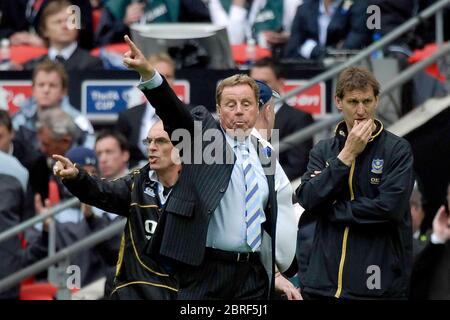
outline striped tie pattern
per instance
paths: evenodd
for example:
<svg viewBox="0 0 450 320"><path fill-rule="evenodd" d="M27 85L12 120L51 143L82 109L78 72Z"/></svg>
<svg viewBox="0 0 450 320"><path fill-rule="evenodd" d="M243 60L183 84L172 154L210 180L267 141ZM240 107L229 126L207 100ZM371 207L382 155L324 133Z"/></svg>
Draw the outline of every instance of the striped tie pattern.
<svg viewBox="0 0 450 320"><path fill-rule="evenodd" d="M250 247L252 251L256 251L259 247L261 243L261 223L262 217L260 205L260 200L258 192L258 186L255 172L251 164L249 156L249 148L244 144L239 144L239 148L243 159L243 168L246 188L245 197L245 207L246 211L245 215L246 221L246 233L247 243Z"/></svg>

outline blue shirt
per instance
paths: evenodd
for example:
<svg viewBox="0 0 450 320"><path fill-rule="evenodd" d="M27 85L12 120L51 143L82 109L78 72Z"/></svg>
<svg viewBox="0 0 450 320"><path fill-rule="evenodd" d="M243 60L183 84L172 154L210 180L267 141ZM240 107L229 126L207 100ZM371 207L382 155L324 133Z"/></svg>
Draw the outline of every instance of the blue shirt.
<svg viewBox="0 0 450 320"><path fill-rule="evenodd" d="M226 141L233 150L237 158L233 168L230 181L226 191L218 206L212 216L208 228L206 246L227 251L244 252L250 252L251 250L246 241L245 201L245 181L242 163L244 163L240 149L236 145L236 141L225 133ZM261 201L260 208L263 213L268 200L269 192L268 184L256 150L254 146L247 136L246 143L249 148L249 157L256 175L258 186L258 192ZM265 217L261 220L265 222Z"/></svg>

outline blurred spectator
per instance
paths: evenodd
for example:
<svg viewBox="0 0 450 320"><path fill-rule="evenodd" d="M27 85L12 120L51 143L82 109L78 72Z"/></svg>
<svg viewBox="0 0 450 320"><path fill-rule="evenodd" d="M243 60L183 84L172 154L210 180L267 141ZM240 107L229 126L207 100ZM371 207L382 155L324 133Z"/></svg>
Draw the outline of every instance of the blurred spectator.
<svg viewBox="0 0 450 320"><path fill-rule="evenodd" d="M229 39L231 44L239 44L244 43L250 38L256 39L258 44L263 47L273 46L283 44L287 42L291 28L292 21L297 8L302 2L302 0L256 0L252 1L246 0L209 0L208 5L212 22L218 25L226 26L228 31Z"/></svg>
<svg viewBox="0 0 450 320"><path fill-rule="evenodd" d="M450 284L449 280L450 260L450 217L449 213L450 197L450 184L447 189L447 201L446 205L442 205L439 209L433 221L433 230L429 242L417 258L414 263L411 279L411 299L429 299L450 300Z"/></svg>
<svg viewBox="0 0 450 320"><path fill-rule="evenodd" d="M129 149L127 141L120 133L112 131L103 131L98 135L95 147L95 152L98 160L100 173L101 177L110 180L116 179L122 177L128 173L128 163L130 155ZM55 153L58 154L65 154L63 153Z"/></svg>
<svg viewBox="0 0 450 320"><path fill-rule="evenodd" d="M149 130L159 119L154 109L148 102L123 111L119 115L117 126L117 130L124 135L130 145L130 166L133 167L139 165L139 162L145 163L148 161L147 152L147 148L142 141L146 138ZM168 54L163 53L149 56L150 62L160 74L164 76L173 89L175 78L175 64Z"/></svg>
<svg viewBox="0 0 450 320"><path fill-rule="evenodd" d="M372 5L377 5L380 9L381 13L380 18L381 29L377 30L375 28L374 32L379 32L383 37L414 16L417 10L417 0L399 0L395 1L381 0L376 0L369 3ZM387 48L388 51L392 49L392 52L400 53L404 55L409 56L411 52L408 44L410 40L409 34L405 34L393 41Z"/></svg>
<svg viewBox="0 0 450 320"><path fill-rule="evenodd" d="M83 204L80 206L65 209L54 216L55 224L55 246L57 251L61 250L83 239L99 229L96 225L100 224L104 226L103 221L103 217L93 215L90 207ZM82 287L104 276L105 276L108 264L103 257L101 243L93 248L81 251L70 258L70 264L79 266L81 271L81 285ZM76 162L78 166L89 172L90 174L97 175L97 161L96 156L93 150L83 147L75 147L66 152L66 156ZM39 241L40 235L35 233L42 228L41 224L36 224L35 231L27 232L27 239L33 241ZM39 196L36 202L37 212L42 212L50 207L48 200L44 207L40 204L41 200Z"/></svg>
<svg viewBox="0 0 450 320"><path fill-rule="evenodd" d="M0 3L0 11L2 14L0 21L0 38L9 37L12 45L20 45L45 46L44 36L41 33L40 27L42 13L48 4L52 2L59 2L59 0L2 0ZM80 16L81 27L79 41L80 46L86 49L91 49L93 45L92 18L92 8L89 0L72 0L71 4L78 6L80 8L81 18Z"/></svg>
<svg viewBox="0 0 450 320"><path fill-rule="evenodd" d="M42 62L34 68L32 78L32 98L27 101L13 117L13 126L19 138L31 145L37 147L35 137L36 127L35 123L40 112L47 109L57 107L68 113L78 127L77 139L77 143L85 145L87 147L93 147L94 139L93 135L94 131L92 126L88 119L70 104L67 96L68 82L68 75L61 64L46 60Z"/></svg>
<svg viewBox="0 0 450 320"><path fill-rule="evenodd" d="M187 22L210 22L209 13L206 6L202 0L179 0L177 1L163 0L152 1L148 0L137 1L129 0L107 0L104 5L100 22L96 34L96 46L102 46L117 42L123 42L123 36L129 33L129 29L132 24L137 23L143 24L154 23Z"/></svg>
<svg viewBox="0 0 450 320"><path fill-rule="evenodd" d="M425 245L426 235L421 235L420 228L425 214L422 207L421 198L421 194L418 188L417 182L415 183L410 199L410 205L412 226L413 236L413 256L415 256L421 252Z"/></svg>
<svg viewBox="0 0 450 320"><path fill-rule="evenodd" d="M370 31L366 26L368 1L364 0L355 1L347 0L343 1L335 0L306 0L303 4L298 7L294 21L292 26L291 35L286 47L285 56L289 58L320 59L327 55L327 48L340 49L360 49L366 46L370 41Z"/></svg>
<svg viewBox="0 0 450 320"><path fill-rule="evenodd" d="M1 196L0 207L0 233L1 233L19 224L21 220L24 208L26 187L28 183L28 174L26 169L13 157L1 151L0 152L0 192ZM2 263L2 268L0 268L0 279L3 279L32 263L45 256L47 252L47 247L48 235L46 231L42 232L41 241L30 243L26 250L22 250L20 237L16 235L4 241L0 242L0 260ZM19 299L19 284L9 289L0 292L0 299Z"/></svg>
<svg viewBox="0 0 450 320"><path fill-rule="evenodd" d="M36 125L37 141L42 156L39 156L33 164L30 173L39 178L38 192L43 202L48 198L52 198L52 202L65 198L70 197L70 195L61 184L55 184L51 169L52 164L51 156L56 153L59 154L64 154L72 147L76 145L76 137L78 134L78 128L68 114L58 108L53 108L42 111L39 115ZM48 191L53 189L52 193Z"/></svg>
<svg viewBox="0 0 450 320"><path fill-rule="evenodd" d="M36 160L37 155L29 152L26 144L14 139L14 132L12 126L12 122L8 112L4 110L0 110L0 151L13 156L20 161L23 166L29 171L29 183L26 189L26 194L24 208L22 215L21 220L26 220L34 215L34 207L33 194L35 190L34 186L39 185L39 180L40 176L35 176L34 172L32 169L32 165Z"/></svg>
<svg viewBox="0 0 450 320"><path fill-rule="evenodd" d="M69 8L71 3L64 0L60 1L54 1L48 4L43 11L40 21L39 26L40 33L44 39L49 49L47 54L32 60L28 62L24 65L24 69L29 70L33 69L36 65L46 59L62 63L67 71L80 70L91 70L102 69L103 65L100 59L95 57L91 56L89 52L79 47L77 38L80 31L73 25L72 14Z"/></svg>
<svg viewBox="0 0 450 320"><path fill-rule="evenodd" d="M281 141L286 137L306 127L314 122L311 114L296 109L283 102L277 102L275 105L275 124L274 129L277 129L279 133L279 140ZM312 138L299 144L293 145L291 149L280 154L279 159L280 163L286 174L291 181L299 177L305 172L308 161L309 153L313 145ZM266 82L272 89L278 92L283 92L284 80L282 75L280 66L274 64L272 60L268 59L265 59L255 62L250 71L250 75L252 78Z"/></svg>
<svg viewBox="0 0 450 320"><path fill-rule="evenodd" d="M12 155L13 153L13 148L14 150L13 143L14 133L12 129L12 126L11 119L9 116L8 112L4 110L0 110L0 151Z"/></svg>
<svg viewBox="0 0 450 320"><path fill-rule="evenodd" d="M71 147L75 145L78 128L69 115L59 108L51 108L41 112L38 117L38 120L36 124L37 134L40 148L43 153L49 157L50 157L54 154L65 154Z"/></svg>

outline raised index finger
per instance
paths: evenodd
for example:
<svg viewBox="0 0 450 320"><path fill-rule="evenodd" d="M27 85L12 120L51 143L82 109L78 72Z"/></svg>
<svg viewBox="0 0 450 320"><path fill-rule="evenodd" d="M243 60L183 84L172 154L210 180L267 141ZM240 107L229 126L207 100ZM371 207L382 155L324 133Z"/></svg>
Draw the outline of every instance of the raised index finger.
<svg viewBox="0 0 450 320"><path fill-rule="evenodd" d="M60 155L55 154L53 155L52 156L53 159L61 162L65 165L70 165L72 164L70 160Z"/></svg>
<svg viewBox="0 0 450 320"><path fill-rule="evenodd" d="M140 50L138 48L134 43L129 37L128 35L125 35L124 38L126 42L129 46L131 50L134 53L136 53Z"/></svg>

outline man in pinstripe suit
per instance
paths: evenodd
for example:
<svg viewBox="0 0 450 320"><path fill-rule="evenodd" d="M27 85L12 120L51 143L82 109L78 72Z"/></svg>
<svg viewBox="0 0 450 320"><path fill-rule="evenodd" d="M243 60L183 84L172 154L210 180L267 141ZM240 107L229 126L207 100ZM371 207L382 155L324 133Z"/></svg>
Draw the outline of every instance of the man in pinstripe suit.
<svg viewBox="0 0 450 320"><path fill-rule="evenodd" d="M140 88L154 107L158 116L163 120L165 129L174 141L175 135L187 133L193 142L206 133L213 135L214 140L201 139L200 150L195 148L193 153L184 151L183 168L165 208L165 222L159 249L159 254L178 262L176 276L179 282L179 299L268 299L273 289L275 264L282 273L290 268L295 252L284 252L278 248L283 244L275 243L277 219L283 219L286 215L277 204L277 195L274 180L275 157L266 152L259 140L249 136L258 115L259 88L254 80L245 75L236 75L223 80L216 91L218 123L204 107L197 107L189 111L170 88L165 80L154 69L131 40L126 36L130 49L124 56L124 64L131 69L138 71L141 77ZM292 237L283 237L286 242L296 242L296 224L292 230L282 230L286 234L292 234ZM211 162L203 156L212 147L215 151Z"/></svg>

